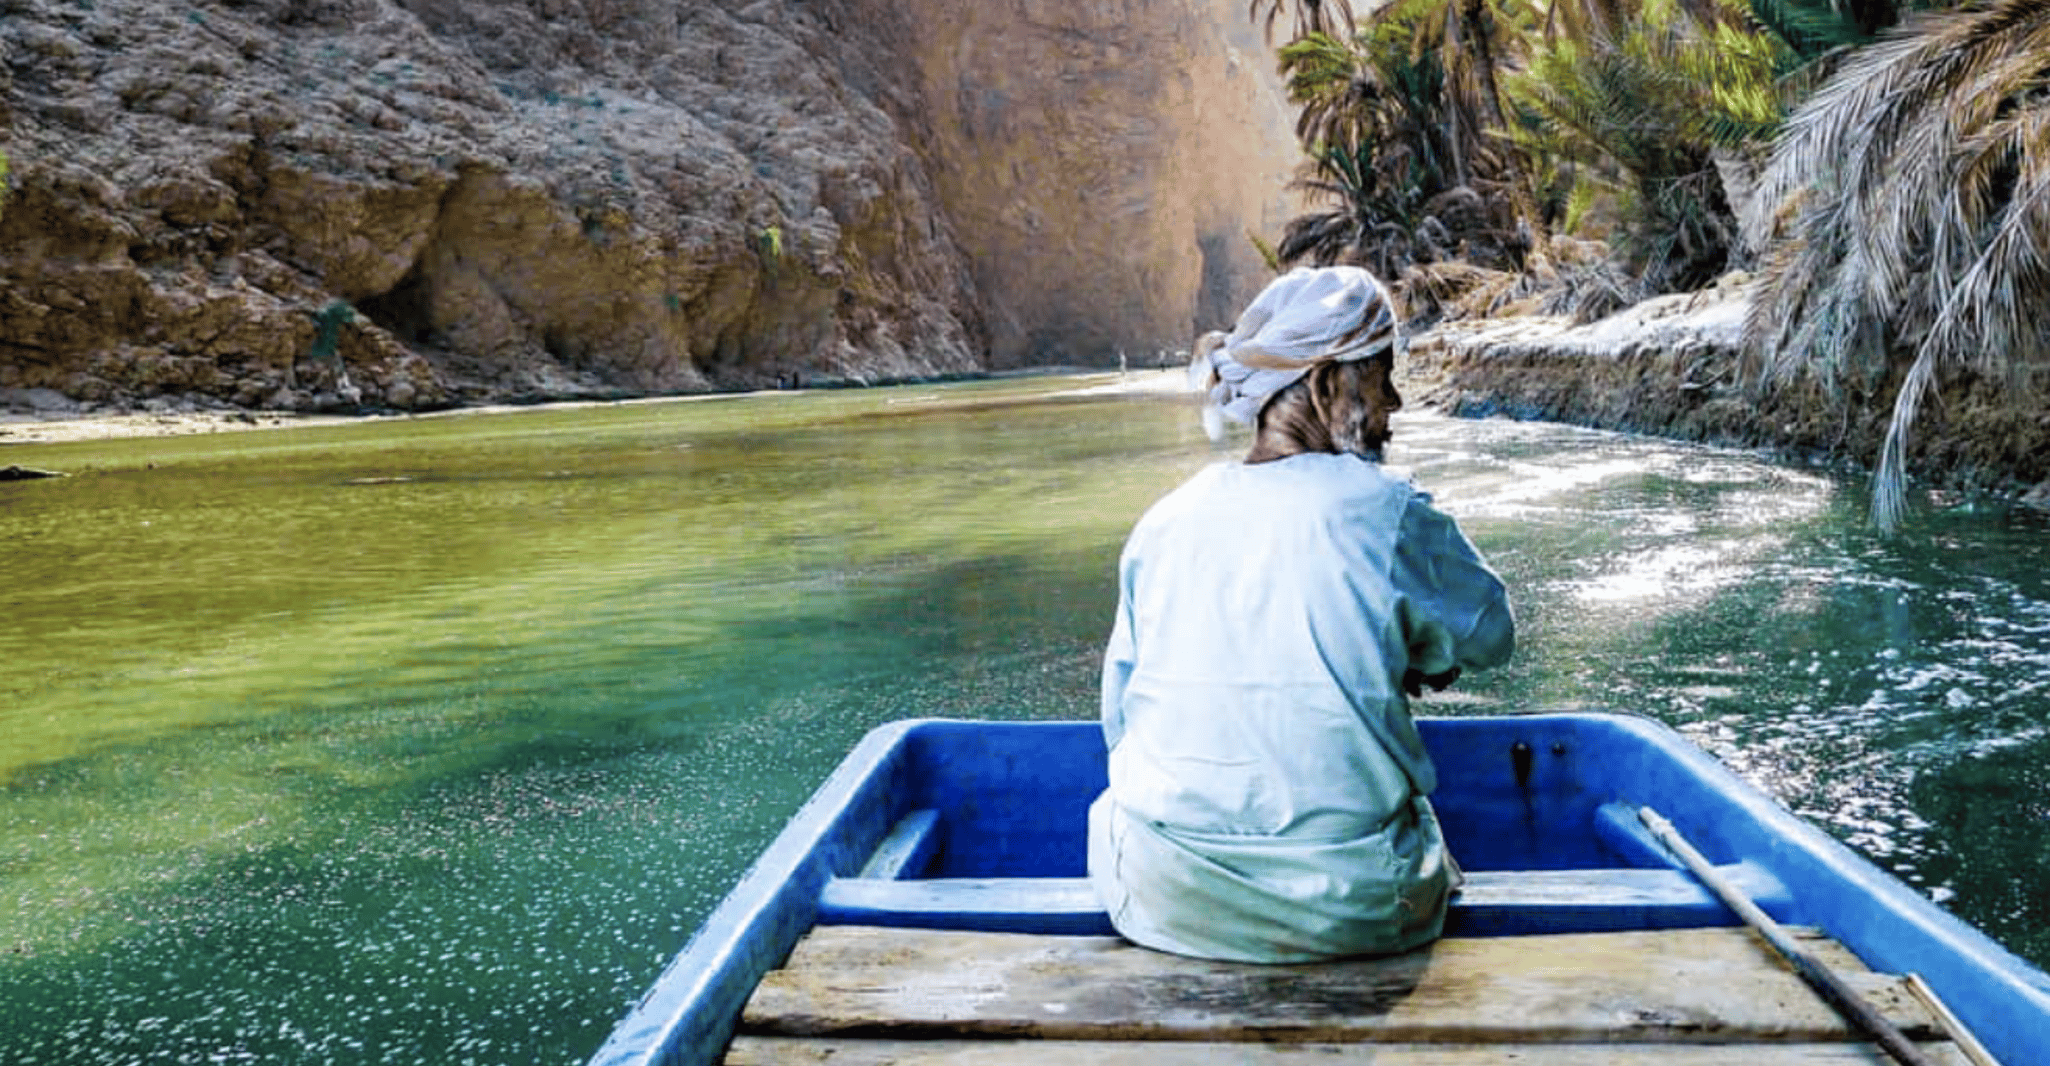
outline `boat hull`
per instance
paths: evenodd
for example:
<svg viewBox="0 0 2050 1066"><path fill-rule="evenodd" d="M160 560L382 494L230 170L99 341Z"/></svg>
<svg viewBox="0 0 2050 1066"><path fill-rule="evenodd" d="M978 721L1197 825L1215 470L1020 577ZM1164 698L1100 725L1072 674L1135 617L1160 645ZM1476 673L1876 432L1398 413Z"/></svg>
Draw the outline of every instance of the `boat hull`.
<svg viewBox="0 0 2050 1066"><path fill-rule="evenodd" d="M1876 970L1919 975L2008 1066L2050 1061L2050 978L1778 805L1674 731L1647 718L1592 713L1419 719L1420 730L1441 779L1433 799L1450 846L1471 877L1448 919L1448 936L1483 937L1732 925L1739 921L1669 857L1636 820L1638 807L1655 807L1779 921L1822 929ZM1110 932L1086 880L1086 811L1106 782L1104 742L1096 723L917 720L883 725L864 739L792 820L590 1061L593 1066L717 1063L751 991L813 926L834 923L1065 934Z"/></svg>

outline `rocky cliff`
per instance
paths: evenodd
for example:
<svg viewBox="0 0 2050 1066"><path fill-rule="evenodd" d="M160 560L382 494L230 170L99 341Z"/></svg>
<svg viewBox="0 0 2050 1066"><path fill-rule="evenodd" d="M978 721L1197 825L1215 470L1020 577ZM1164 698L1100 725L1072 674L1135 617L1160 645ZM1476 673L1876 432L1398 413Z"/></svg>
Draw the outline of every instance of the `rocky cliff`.
<svg viewBox="0 0 2050 1066"><path fill-rule="evenodd" d="M1281 189L1296 155L1270 61L1238 0L219 0L0 0L0 149L10 157L12 192L0 214L0 399L42 405L228 404L286 409L417 408L496 400L636 394L939 374L1038 364L1144 361L1227 319L1265 278L1248 233L1275 231L1287 212Z"/></svg>

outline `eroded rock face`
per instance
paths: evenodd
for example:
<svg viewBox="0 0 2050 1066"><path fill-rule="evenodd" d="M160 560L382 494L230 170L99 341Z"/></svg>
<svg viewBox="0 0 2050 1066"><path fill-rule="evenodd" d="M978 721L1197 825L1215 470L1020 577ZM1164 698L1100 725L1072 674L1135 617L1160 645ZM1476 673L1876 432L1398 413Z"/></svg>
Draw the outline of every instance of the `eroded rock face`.
<svg viewBox="0 0 2050 1066"><path fill-rule="evenodd" d="M1184 345L1198 325L1219 325L1264 279L1247 233L1278 227L1292 146L1271 69L1238 0L1115 0L1101 4L936 0L256 0L190 4L135 0L0 0L0 148L11 157L13 191L0 216L0 392L52 391L85 403L134 404L152 396L292 409L440 406L474 401L675 392L802 380L906 377L1053 361L1104 364Z"/></svg>
<svg viewBox="0 0 2050 1066"><path fill-rule="evenodd" d="M1273 88L1275 60L1241 3L1192 0L924 0L925 17L911 26L902 53L917 75L926 108L921 127L945 165L934 170L935 182L983 288L995 360L1003 366L1101 362L1102 351L1123 349L1134 364L1152 361L1161 342L1184 348L1200 329L1227 328L1268 277L1249 232L1276 239L1288 217L1280 194L1300 156L1292 138L1294 116Z"/></svg>

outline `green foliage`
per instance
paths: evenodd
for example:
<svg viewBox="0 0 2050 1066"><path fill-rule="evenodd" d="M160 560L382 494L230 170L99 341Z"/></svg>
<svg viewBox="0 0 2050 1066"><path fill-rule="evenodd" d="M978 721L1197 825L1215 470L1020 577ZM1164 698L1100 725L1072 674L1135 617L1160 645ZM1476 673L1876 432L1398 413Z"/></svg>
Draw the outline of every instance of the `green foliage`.
<svg viewBox="0 0 2050 1066"><path fill-rule="evenodd" d="M1639 0L1627 8L1566 8L1561 22L1567 29L1533 45L1527 68L1506 77L1505 84L1523 122L1508 132L1565 188L1568 226L1610 241L1628 268L1654 292L1696 288L1728 269L1741 246L1734 216L1712 158L1717 149L1769 137L1786 113L1777 85L1798 60L1775 39L1752 30L1737 0L1703 0L1690 11L1675 0Z"/></svg>
<svg viewBox="0 0 2050 1066"><path fill-rule="evenodd" d="M1896 24L1902 9L1920 4L1904 4L1883 0L1749 0L1749 10L1758 27L1786 46L1803 66L1869 41L1881 30Z"/></svg>
<svg viewBox="0 0 2050 1066"><path fill-rule="evenodd" d="M1267 268L1270 272L1278 275L1284 271L1284 266L1273 244L1255 232L1248 230L1246 236L1253 245Z"/></svg>
<svg viewBox="0 0 2050 1066"><path fill-rule="evenodd" d="M1447 79L1445 6L1441 0L1394 0L1346 39L1315 32L1284 46L1278 54L1291 101L1300 108L1297 131L1309 158L1294 187L1320 208L1291 220L1276 251L1282 264L1357 262L1392 280L1410 266L1460 256L1505 263L1514 258L1515 223L1506 210L1491 208L1485 192L1503 187L1509 160L1493 144L1471 135L1477 124L1459 107Z"/></svg>
<svg viewBox="0 0 2050 1066"><path fill-rule="evenodd" d="M1337 4L1317 0L1253 0L1252 11L1270 27L1292 15L1297 35L1278 51L1307 161L1297 186L1316 208L1292 221L1276 250L1283 261L1359 261L1390 273L1455 255L1486 267L1530 271L1559 282L1547 234L1561 223L1573 234L1606 241L1649 292L1695 287L1743 260L1743 245L1715 163L1717 153L1766 144L1776 134L1794 100L1849 48L1896 20L1904 0L1388 0L1354 24Z"/></svg>
<svg viewBox="0 0 2050 1066"><path fill-rule="evenodd" d="M1875 520L1886 529L1902 516L1909 429L1940 375L1960 371L1999 381L2050 355L2050 320L2039 312L2050 300L2050 71L2050 0L1997 0L1919 17L1852 55L1790 119L1759 187L1769 203L1792 205L1794 214L1760 278L1746 332L1769 380L1808 372L1842 390L1848 403L1887 402L1879 390L1898 375L1875 488Z"/></svg>
<svg viewBox="0 0 2050 1066"><path fill-rule="evenodd" d="M335 298L314 315L316 333L309 350L309 358L316 361L339 360L338 347L341 327L355 320L357 312L347 301Z"/></svg>

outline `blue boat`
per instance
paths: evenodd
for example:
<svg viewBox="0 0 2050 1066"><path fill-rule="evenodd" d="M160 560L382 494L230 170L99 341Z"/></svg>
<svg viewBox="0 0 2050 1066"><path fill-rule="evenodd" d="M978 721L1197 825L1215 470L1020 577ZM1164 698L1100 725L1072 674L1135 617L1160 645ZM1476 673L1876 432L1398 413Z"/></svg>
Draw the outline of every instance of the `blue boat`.
<svg viewBox="0 0 2050 1066"><path fill-rule="evenodd" d="M1447 1049L1465 1049L1471 1062L1886 1063L1879 1041L1848 1024L1772 945L1771 925L1794 933L1934 1063L2050 1065L2050 977L1775 803L1667 726L1632 715L1578 713L1418 720L1441 780L1433 801L1468 881L1454 900L1444 940L1406 956L1276 968L1209 962L1151 952L1117 939L1085 876L1086 809L1106 783L1104 739L1097 723L916 720L882 726L865 738L793 819L591 1059L591 1066L760 1062L1266 1062L1262 1055L1311 1046L1341 1062L1351 1046L1375 1063L1446 1062ZM1691 870L1641 814L1658 811L1713 869ZM1765 937L1710 886L1717 881L1764 912Z"/></svg>

